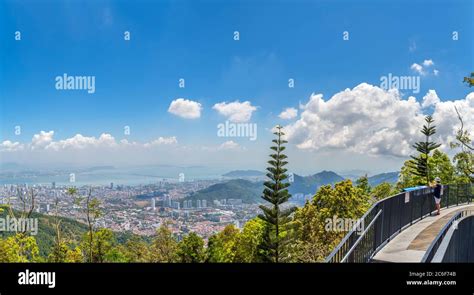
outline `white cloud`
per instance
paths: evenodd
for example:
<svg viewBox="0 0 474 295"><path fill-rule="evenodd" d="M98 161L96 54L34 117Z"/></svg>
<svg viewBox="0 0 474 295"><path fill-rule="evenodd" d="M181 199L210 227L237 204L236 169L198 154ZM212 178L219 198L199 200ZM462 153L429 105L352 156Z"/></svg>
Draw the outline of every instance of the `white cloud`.
<svg viewBox="0 0 474 295"><path fill-rule="evenodd" d="M440 100L435 90L429 90L427 94L423 97L422 106L424 108L435 105L440 102Z"/></svg>
<svg viewBox="0 0 474 295"><path fill-rule="evenodd" d="M450 101L442 101L436 104L433 113L433 118L437 127L437 134L439 134L441 138L442 147L449 151L449 142L454 141L456 132L460 126L460 124L454 107L456 106L463 118L464 124L464 130L469 130L472 135L472 130L474 130L474 92L470 92L465 99Z"/></svg>
<svg viewBox="0 0 474 295"><path fill-rule="evenodd" d="M362 154L401 156L405 157L414 153L412 144L421 138L419 130L424 122L424 115L422 105L413 97L402 99L399 92L395 90L386 91L376 86L363 83L354 88L342 91L325 101L322 94L312 94L307 103L302 106L302 111L297 121L285 127L287 139L301 149L315 150L330 149L341 149ZM474 92L468 95L465 100L439 102L435 91L430 91L425 97L425 105L435 104L433 116L436 122L438 132L435 138L446 146L453 137L459 125L453 106L457 105L459 109L464 111L466 129L474 127Z"/></svg>
<svg viewBox="0 0 474 295"><path fill-rule="evenodd" d="M428 67L434 65L434 62L430 59L426 60L425 61L424 59L423 66Z"/></svg>
<svg viewBox="0 0 474 295"><path fill-rule="evenodd" d="M154 140L149 143L145 143L144 146L147 147L158 146L162 145L166 145L177 144L178 142L176 137L174 136L170 137L159 137L158 139Z"/></svg>
<svg viewBox="0 0 474 295"><path fill-rule="evenodd" d="M296 108L294 108L290 107L292 108L287 108L282 112L279 115L280 118L285 120L289 120L294 118L297 117L298 111Z"/></svg>
<svg viewBox="0 0 474 295"><path fill-rule="evenodd" d="M45 147L51 143L53 141L54 131L44 132L46 131L40 131L40 133L39 134L35 134L32 139L31 146L32 149L40 149Z"/></svg>
<svg viewBox="0 0 474 295"><path fill-rule="evenodd" d="M77 133L74 137L63 140L58 141L49 143L44 149L49 149L57 151L67 149L83 149L91 147L113 147L117 146L115 139L112 135L106 133L102 133L99 138L91 137L87 137Z"/></svg>
<svg viewBox="0 0 474 295"><path fill-rule="evenodd" d="M120 139L120 145L125 146L137 146L140 144L136 142L135 141L131 142L126 139L122 139L121 141Z"/></svg>
<svg viewBox="0 0 474 295"><path fill-rule="evenodd" d="M229 141L227 141L221 144L218 149L221 150L230 150L237 149L241 146L235 142L231 140Z"/></svg>
<svg viewBox="0 0 474 295"><path fill-rule="evenodd" d="M416 63L413 63L410 68L414 71L420 74L420 75L424 75L425 73L423 69L423 66L420 65Z"/></svg>
<svg viewBox="0 0 474 295"><path fill-rule="evenodd" d="M190 100L182 98L178 98L178 99L172 101L169 107L168 112L169 112L180 117L187 119L195 119L200 118L201 114L202 107L200 103Z"/></svg>
<svg viewBox="0 0 474 295"><path fill-rule="evenodd" d="M24 149L24 145L18 142L13 142L9 140L4 140L6 141L0 142L0 151L4 151L8 152L19 151Z"/></svg>
<svg viewBox="0 0 474 295"><path fill-rule="evenodd" d="M430 67L434 66L435 63L434 63L432 59L425 59L421 65L417 63L413 63L410 68L414 71L421 75L427 75L429 72L427 68ZM439 70L435 69L432 71L435 76L436 76L439 74Z"/></svg>
<svg viewBox="0 0 474 295"><path fill-rule="evenodd" d="M53 141L53 137L54 131L45 132L41 131L40 133L33 136L31 143L27 144L22 144L18 142L12 142L8 140L0 142L0 151L16 151L28 148L32 150L48 150L52 151L73 150L85 150L89 148L118 148L133 147L144 148L163 145L170 145L178 143L176 136L166 137L160 137L150 142L144 143L134 142L136 141L130 142L126 139L121 139L118 143L116 140L111 134L105 133L102 134L97 138L93 136L85 136L78 134L72 137L57 141Z"/></svg>
<svg viewBox="0 0 474 295"><path fill-rule="evenodd" d="M248 122L251 118L252 114L257 108L251 105L251 102L247 101L241 103L238 100L230 103L225 102L217 103L212 107L219 113L227 117L229 121L238 123L243 122Z"/></svg>

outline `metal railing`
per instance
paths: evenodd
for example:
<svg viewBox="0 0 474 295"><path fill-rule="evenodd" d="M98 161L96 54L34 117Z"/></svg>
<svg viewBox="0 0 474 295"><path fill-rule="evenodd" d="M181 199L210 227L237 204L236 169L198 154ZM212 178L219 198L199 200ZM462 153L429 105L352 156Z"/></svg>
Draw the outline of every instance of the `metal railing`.
<svg viewBox="0 0 474 295"><path fill-rule="evenodd" d="M414 223L432 214L435 207L432 188L425 188L401 193L376 202L357 222L352 229L326 259L326 262L369 262L376 253L387 243L404 229L410 226ZM460 204L469 203L474 196L474 184L443 185L443 192L441 204L442 208L456 206ZM366 230L361 233L356 229L361 229L361 224L368 225Z"/></svg>
<svg viewBox="0 0 474 295"><path fill-rule="evenodd" d="M474 262L474 210L462 210L454 215L443 228L427 250L421 262Z"/></svg>

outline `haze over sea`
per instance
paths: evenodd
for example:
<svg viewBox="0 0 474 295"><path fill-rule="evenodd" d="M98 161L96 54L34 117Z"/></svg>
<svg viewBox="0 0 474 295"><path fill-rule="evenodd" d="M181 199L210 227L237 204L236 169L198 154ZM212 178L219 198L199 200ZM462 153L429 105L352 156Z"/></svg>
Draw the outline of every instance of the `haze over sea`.
<svg viewBox="0 0 474 295"><path fill-rule="evenodd" d="M50 184L54 182L58 185L74 185L78 186L85 185L108 185L112 182L116 185L129 185L150 184L165 180L168 181L178 181L180 172L185 174L185 181L212 179L220 179L221 175L229 171L229 169L221 168L197 167L199 166L187 167L163 166L142 166L140 167L116 167L80 168L68 169L60 168L48 171L32 169L19 169L16 171L2 171L2 175L0 178L0 184L28 184L32 185L37 184ZM70 173L75 173L75 183L69 182Z"/></svg>

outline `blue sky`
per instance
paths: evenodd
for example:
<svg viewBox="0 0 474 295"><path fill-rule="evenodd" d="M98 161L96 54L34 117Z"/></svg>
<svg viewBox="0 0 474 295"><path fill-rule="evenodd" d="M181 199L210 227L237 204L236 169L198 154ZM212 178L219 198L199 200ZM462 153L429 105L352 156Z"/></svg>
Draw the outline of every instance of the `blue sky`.
<svg viewBox="0 0 474 295"><path fill-rule="evenodd" d="M402 76L417 74L410 67L429 59L434 63L421 78L421 92L415 96L420 103L428 90L435 90L440 101L464 99L470 90L461 83L462 77L474 70L474 1L460 1L149 1L20 1L3 1L0 5L0 48L1 68L0 77L1 113L0 142L6 140L27 144L38 132L54 130L54 140L63 140L78 135L99 137L103 133L111 134L116 140L123 139L123 126L130 125L132 133L126 140L146 142L162 137L176 137L181 145L218 145L227 140L231 140L260 155L268 145L270 137L267 129L278 123L293 125L292 121L283 121L277 116L287 107L299 108L299 104L307 104L312 93L321 93L326 101L340 91L365 83L379 85L381 76L391 73ZM248 101L257 108L252 114L250 122L259 124L259 138L255 143L244 139L223 139L216 136L216 125L227 119L212 108L217 103L238 101ZM59 91L55 89L55 77L64 73L75 75L91 75L96 77L96 93L88 94L83 91ZM168 112L169 104L178 97L201 103L202 109L198 119L185 119ZM131 31L131 41L123 40L124 31ZM179 78L185 78L186 88L178 88ZM288 78L295 78L295 88L288 88ZM13 134L16 125L23 126L21 135ZM233 40L233 31L240 31L240 41ZM21 41L15 41L14 31L21 31ZM459 32L459 40L452 41L452 31ZM343 41L343 31L349 31L349 41ZM311 154L322 153L323 149L311 149ZM9 152L8 159L16 159ZM401 96L406 100L411 93ZM440 74L432 74L435 68Z"/></svg>

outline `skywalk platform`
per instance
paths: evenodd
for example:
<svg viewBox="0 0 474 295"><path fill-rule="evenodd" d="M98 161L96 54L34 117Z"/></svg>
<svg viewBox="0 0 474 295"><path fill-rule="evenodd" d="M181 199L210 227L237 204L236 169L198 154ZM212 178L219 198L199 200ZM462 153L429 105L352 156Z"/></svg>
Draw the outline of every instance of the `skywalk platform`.
<svg viewBox="0 0 474 295"><path fill-rule="evenodd" d="M385 245L372 259L373 262L392 262L396 263L407 262L420 262L430 245L444 226L457 212L467 209L474 209L474 204L469 204L467 205L457 206L440 210L442 214L438 215L428 216L405 229Z"/></svg>

